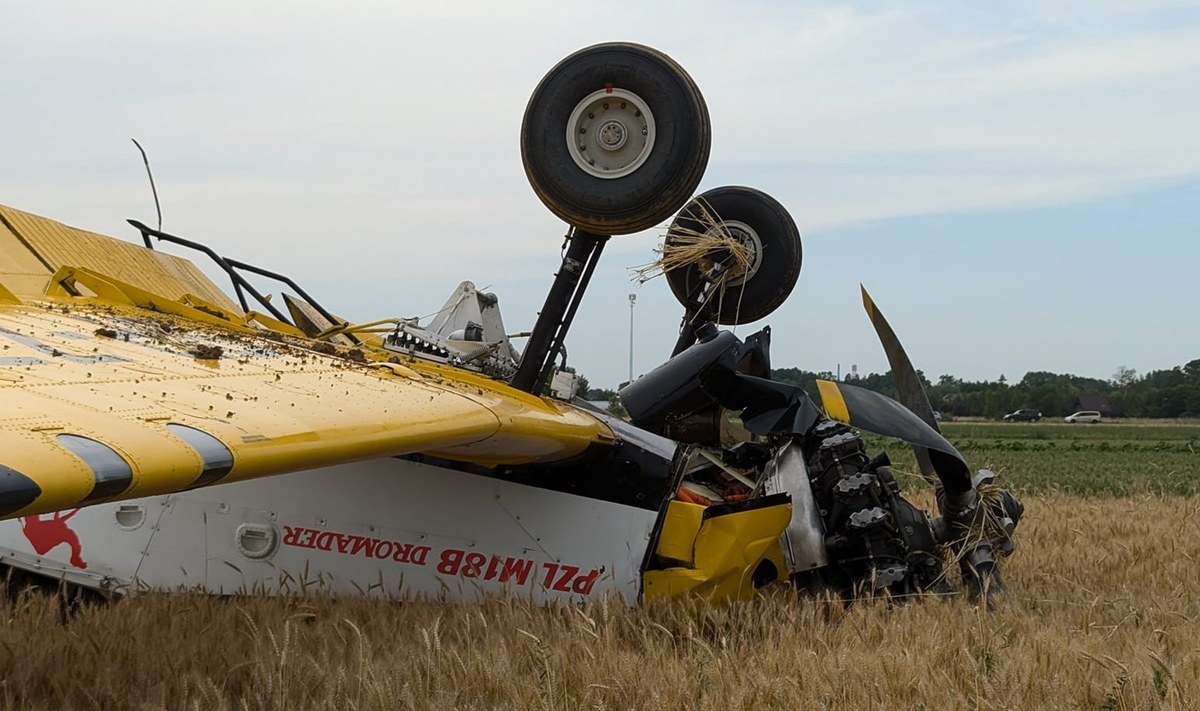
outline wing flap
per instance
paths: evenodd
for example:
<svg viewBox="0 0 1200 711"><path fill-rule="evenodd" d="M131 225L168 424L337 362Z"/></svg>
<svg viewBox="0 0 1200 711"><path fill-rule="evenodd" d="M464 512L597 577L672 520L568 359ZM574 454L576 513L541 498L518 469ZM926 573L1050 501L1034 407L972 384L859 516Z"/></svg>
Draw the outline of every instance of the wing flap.
<svg viewBox="0 0 1200 711"><path fill-rule="evenodd" d="M19 296L37 296L42 294L54 272L66 265L84 265L170 299L178 299L190 292L228 311L238 311L237 305L187 259L63 224L53 220L0 204L0 274L11 280L8 287Z"/></svg>

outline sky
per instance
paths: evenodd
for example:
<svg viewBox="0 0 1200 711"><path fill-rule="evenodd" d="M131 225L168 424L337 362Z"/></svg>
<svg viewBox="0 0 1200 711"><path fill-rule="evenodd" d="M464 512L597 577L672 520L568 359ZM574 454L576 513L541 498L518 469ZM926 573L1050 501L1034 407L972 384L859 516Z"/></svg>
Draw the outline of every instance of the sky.
<svg viewBox="0 0 1200 711"><path fill-rule="evenodd" d="M565 225L543 207L524 178L518 135L528 96L548 69L574 50L603 41L633 41L660 48L686 68L704 95L712 118L712 152L700 190L736 183L765 190L788 208L802 232L804 263L788 303L761 322L736 327L740 336L771 325L773 365L831 372L884 372L889 367L860 303L859 284L865 285L925 375L1015 381L1033 369L1109 379L1121 365L1146 373L1200 357L1200 3L1163 1L827 3L823 2L396 2L225 1L184 2L9 0L1 5L0 203L114 236L137 241L127 217L155 224L153 199L133 137L148 150L162 204L164 230L209 244L220 253L290 275L331 310L353 321L432 315L462 279L497 294L510 333L531 328L558 265ZM668 358L682 312L661 279L638 285L630 269L651 261L666 225L610 241L567 341L569 362L600 388L628 379L632 292L634 375Z"/></svg>

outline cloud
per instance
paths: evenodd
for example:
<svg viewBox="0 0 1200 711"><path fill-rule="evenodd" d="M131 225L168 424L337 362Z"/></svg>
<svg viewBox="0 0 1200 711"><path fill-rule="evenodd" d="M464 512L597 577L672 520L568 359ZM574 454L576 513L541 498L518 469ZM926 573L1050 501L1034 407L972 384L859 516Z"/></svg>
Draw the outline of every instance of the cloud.
<svg viewBox="0 0 1200 711"><path fill-rule="evenodd" d="M637 7L639 39L664 47L693 72L707 97L714 117L713 175L744 183L762 174L788 203L802 206L810 226L824 227L891 216L937 212L965 193L967 209L1091 198L1200 172L1200 134L1191 129L1200 101L1193 88L1200 73L1200 29L1163 20L1188 6L1109 3L1056 11L1010 3L990 10L952 4L920 3L894 9L817 4L740 6L671 3ZM188 190L199 189L186 179L306 181L317 191L409 196L435 205L434 190L471 204L490 201L489 212L501 227L518 234L535 224L526 209L498 209L489 195L526 201L515 138L527 95L549 63L573 47L627 33L629 4L616 3L607 15L540 3L407 7L384 3L202 3L168 11L153 2L108 5L21 6L12 22L30 28L2 51L20 58L0 72L20 108L0 120L6 135L23 136L10 157L18 163L49 165L61 175L92 169L97 182L136 175L124 137L137 133L163 173ZM32 168L8 166L0 174L0 185L21 180Z"/></svg>
<svg viewBox="0 0 1200 711"><path fill-rule="evenodd" d="M1200 175L1200 12L1193 2L970 3L834 3L614 2L580 7L555 3L231 2L114 2L8 3L0 11L7 33L0 57L6 107L0 118L6 156L0 164L0 201L104 232L129 236L124 218L154 215L140 158L127 140L134 135L149 149L169 229L210 242L219 250L305 279L405 281L414 291L442 296L462 277L485 281L498 268L516 285L548 279L564 227L537 202L523 177L517 135L528 95L551 64L581 46L617 38L663 48L691 72L704 93L713 116L713 153L702 189L725 183L755 184L777 196L810 234L899 217L1069 204L1127 194ZM608 260L644 263L657 236L651 232L610 244ZM365 301L352 309L369 319L378 305Z"/></svg>

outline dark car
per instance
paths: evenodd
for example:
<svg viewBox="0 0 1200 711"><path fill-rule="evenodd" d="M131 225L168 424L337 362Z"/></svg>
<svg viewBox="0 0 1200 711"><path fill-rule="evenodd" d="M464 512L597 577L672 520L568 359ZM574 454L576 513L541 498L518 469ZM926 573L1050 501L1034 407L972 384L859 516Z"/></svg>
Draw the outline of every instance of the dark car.
<svg viewBox="0 0 1200 711"><path fill-rule="evenodd" d="M1016 411L1005 415L1002 419L1007 422L1017 422L1021 421L1036 422L1040 420L1043 416L1040 411L1033 409L1020 409Z"/></svg>

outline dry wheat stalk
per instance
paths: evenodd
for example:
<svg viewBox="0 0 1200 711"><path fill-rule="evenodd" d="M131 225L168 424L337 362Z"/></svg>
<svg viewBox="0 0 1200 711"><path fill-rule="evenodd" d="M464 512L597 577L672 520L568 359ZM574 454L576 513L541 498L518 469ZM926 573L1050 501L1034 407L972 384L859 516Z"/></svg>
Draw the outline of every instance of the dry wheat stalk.
<svg viewBox="0 0 1200 711"><path fill-rule="evenodd" d="M727 269L719 275L709 297L709 301L717 294L720 301L731 282L742 277L751 266L752 256L750 249L730 231L725 223L705 199L695 197L688 210L691 220L677 220L665 234L662 246L656 249L657 258L650 263L631 268L635 280L642 283L675 270L695 266L701 274L708 276L717 265L713 255L723 252L726 260L731 260ZM694 222L699 228L690 226Z"/></svg>

